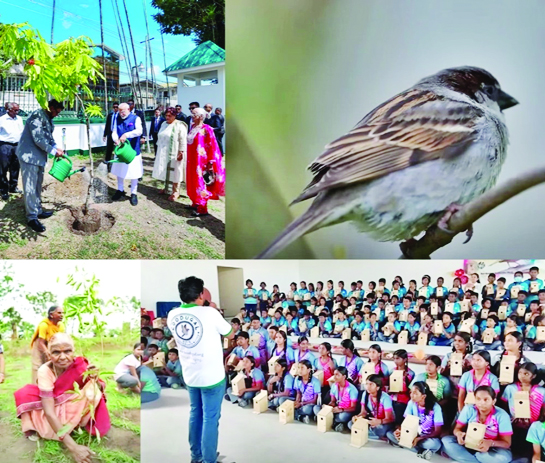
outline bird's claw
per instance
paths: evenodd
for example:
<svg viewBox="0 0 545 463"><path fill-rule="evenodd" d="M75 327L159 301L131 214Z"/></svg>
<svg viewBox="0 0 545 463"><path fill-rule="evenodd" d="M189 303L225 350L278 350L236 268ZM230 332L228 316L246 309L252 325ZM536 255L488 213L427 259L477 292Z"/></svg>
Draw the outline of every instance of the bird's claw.
<svg viewBox="0 0 545 463"><path fill-rule="evenodd" d="M466 240L462 243L464 244L468 243L471 239L473 235L474 231L473 227L473 223L466 231Z"/></svg>
<svg viewBox="0 0 545 463"><path fill-rule="evenodd" d="M462 209L462 206L455 204L451 204L447 209L445 213L442 217L437 224L437 228L448 234L453 235L458 234L448 228L448 223L454 214ZM471 239L473 235L473 225L469 225L471 226L466 230L466 235L467 237L463 244L468 243Z"/></svg>

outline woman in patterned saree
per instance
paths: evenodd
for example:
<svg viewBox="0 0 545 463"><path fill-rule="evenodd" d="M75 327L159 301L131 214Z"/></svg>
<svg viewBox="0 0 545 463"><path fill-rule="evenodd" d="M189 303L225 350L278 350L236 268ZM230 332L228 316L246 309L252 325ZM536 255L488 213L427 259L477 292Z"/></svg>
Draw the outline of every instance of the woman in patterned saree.
<svg viewBox="0 0 545 463"><path fill-rule="evenodd" d="M207 113L201 108L194 108L192 116L193 121L191 130L188 135L187 145L188 151L187 161L186 180L187 193L192 202L189 208L193 209L193 215L198 216L208 215L207 204L209 200L216 200L225 195L225 171L222 165L222 157L212 128L203 122Z"/></svg>
<svg viewBox="0 0 545 463"><path fill-rule="evenodd" d="M88 447L77 444L69 434L77 427L85 428L90 434L104 436L110 428L110 418L106 406L104 392L105 384L91 375L84 375L86 371L95 368L90 366L88 360L82 357L75 357L75 350L72 338L66 333L57 333L49 340L48 351L50 360L41 366L38 371L37 385L31 384L25 386L14 393L17 409L17 415L21 420L22 430L29 439L36 440L40 437L49 440L55 440L63 442L77 463L90 463L93 453Z"/></svg>

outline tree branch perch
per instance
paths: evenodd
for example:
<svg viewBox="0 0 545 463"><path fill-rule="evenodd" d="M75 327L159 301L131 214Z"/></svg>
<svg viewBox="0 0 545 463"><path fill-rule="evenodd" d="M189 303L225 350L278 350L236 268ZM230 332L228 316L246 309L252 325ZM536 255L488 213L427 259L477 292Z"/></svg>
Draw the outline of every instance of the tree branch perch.
<svg viewBox="0 0 545 463"><path fill-rule="evenodd" d="M475 222L487 213L522 192L535 186L545 182L545 166L507 181L503 185L495 187L473 201L467 204L452 216L448 224L451 233L441 230L435 225L429 228L422 238L409 240L400 244L403 254L399 259L429 259L432 253L450 243L456 235L465 231Z"/></svg>

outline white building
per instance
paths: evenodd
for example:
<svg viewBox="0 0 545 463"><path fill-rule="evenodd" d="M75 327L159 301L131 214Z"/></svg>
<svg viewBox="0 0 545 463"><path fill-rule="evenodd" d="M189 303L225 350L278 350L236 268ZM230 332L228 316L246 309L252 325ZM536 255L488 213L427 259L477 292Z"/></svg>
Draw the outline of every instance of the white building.
<svg viewBox="0 0 545 463"><path fill-rule="evenodd" d="M165 75L177 77L177 103L182 106L183 111L187 114L189 103L197 100L201 106L209 102L215 107L221 107L225 111L225 50L210 41L201 44L164 70ZM171 99L171 104L176 104Z"/></svg>

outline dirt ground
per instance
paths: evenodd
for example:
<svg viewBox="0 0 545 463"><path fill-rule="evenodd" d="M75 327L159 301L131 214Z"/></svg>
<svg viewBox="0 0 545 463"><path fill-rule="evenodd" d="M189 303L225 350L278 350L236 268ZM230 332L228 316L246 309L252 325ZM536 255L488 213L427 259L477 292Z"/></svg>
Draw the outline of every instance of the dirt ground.
<svg viewBox="0 0 545 463"><path fill-rule="evenodd" d="M93 234L76 234L71 231L74 219L71 209L83 206L90 179L89 173L78 173L61 183L47 173L51 166L51 160L46 167L42 197L44 210L53 210L55 215L41 221L47 229L42 235L36 233L26 226L23 195L11 195L8 202L0 201L0 258L17 259L53 259L57 258L98 259L219 259L225 256L225 199L209 202L209 216L194 218L190 211L182 206L191 204L182 184L180 198L175 202L169 202L166 195L160 195L159 190L164 186L158 181L151 178L154 156L143 153L144 176L138 187L138 204L135 208L129 204L130 186L127 179L125 190L128 194L121 201L112 202L110 198L116 190L116 178L110 174L95 179L96 190L91 208L105 213L108 217L105 222L115 222L112 227ZM90 165L88 158L72 157L74 169Z"/></svg>

